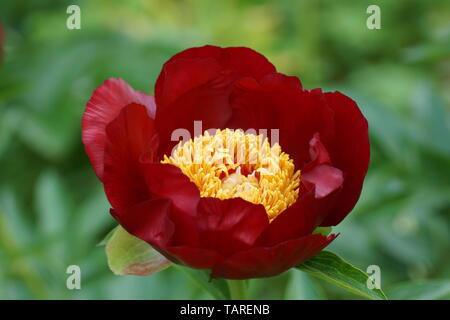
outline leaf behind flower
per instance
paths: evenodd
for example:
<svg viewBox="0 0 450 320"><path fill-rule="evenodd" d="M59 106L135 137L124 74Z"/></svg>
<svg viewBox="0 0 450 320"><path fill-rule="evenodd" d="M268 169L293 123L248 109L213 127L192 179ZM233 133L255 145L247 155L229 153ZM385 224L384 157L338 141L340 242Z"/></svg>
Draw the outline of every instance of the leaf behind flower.
<svg viewBox="0 0 450 320"><path fill-rule="evenodd" d="M334 253L327 251L322 251L315 256L297 267L295 268L332 283L353 293L368 299L379 300L386 300L387 298L381 289L369 289L366 283L370 280L368 275L359 269L353 266Z"/></svg>

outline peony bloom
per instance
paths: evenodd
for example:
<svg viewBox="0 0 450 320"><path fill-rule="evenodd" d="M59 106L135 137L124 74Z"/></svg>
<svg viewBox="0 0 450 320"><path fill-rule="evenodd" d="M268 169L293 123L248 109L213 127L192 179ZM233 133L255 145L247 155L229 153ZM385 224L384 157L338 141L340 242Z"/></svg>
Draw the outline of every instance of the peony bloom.
<svg viewBox="0 0 450 320"><path fill-rule="evenodd" d="M263 56L248 48L224 48L206 46L186 50L177 54L165 63L156 83L154 97L134 90L121 79L109 79L96 89L88 102L82 121L82 140L96 174L102 182L112 208L110 213L128 232L150 244L171 261L194 268L211 270L211 277L241 279L276 275L312 257L329 244L337 236L318 233L316 228L336 225L351 211L359 197L369 161L368 123L354 101L339 92L323 93L320 89L304 90L298 78L277 73L275 67Z"/></svg>

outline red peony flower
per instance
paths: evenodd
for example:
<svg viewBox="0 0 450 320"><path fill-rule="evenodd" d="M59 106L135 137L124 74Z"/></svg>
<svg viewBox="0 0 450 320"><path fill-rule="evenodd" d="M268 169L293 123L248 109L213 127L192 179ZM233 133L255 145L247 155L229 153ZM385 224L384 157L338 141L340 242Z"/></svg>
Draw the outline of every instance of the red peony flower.
<svg viewBox="0 0 450 320"><path fill-rule="evenodd" d="M155 86L155 97L134 90L121 79L109 79L96 89L88 102L82 121L82 139L87 153L112 207L111 214L128 232L150 244L171 261L194 268L211 270L211 277L241 279L276 275L314 256L332 241L337 235L326 236L314 231L319 227L336 225L351 211L359 197L369 161L368 123L354 101L339 92L323 93L320 89L304 90L298 78L277 73L275 67L263 56L248 48L224 48L206 46L186 50L177 54L165 63Z"/></svg>

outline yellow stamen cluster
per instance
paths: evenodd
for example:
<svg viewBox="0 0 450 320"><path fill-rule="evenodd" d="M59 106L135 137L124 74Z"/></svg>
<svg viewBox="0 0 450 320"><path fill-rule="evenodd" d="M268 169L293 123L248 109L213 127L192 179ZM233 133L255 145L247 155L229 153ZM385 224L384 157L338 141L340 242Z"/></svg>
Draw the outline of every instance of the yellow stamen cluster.
<svg viewBox="0 0 450 320"><path fill-rule="evenodd" d="M189 140L184 143L180 142L173 152L171 157L164 156L162 163L176 165L199 188L201 197L213 197L224 199L239 197L250 202L263 205L271 221L278 215L297 200L300 180L300 171L295 171L294 163L288 154L282 152L279 144L271 145L263 135L247 134L240 130L216 130L215 135L210 135L207 131L202 135Z"/></svg>

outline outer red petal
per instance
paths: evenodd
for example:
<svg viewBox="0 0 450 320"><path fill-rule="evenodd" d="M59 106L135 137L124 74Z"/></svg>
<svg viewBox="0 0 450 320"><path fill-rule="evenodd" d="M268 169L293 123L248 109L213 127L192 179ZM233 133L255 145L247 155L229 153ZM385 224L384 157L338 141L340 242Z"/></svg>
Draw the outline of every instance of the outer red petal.
<svg viewBox="0 0 450 320"><path fill-rule="evenodd" d="M153 158L154 151L157 147L157 138L155 134L155 124L153 119L148 115L147 108L141 105L131 104L124 108L116 118L106 128L103 182L106 194L113 208L118 209L132 206L136 204L150 199L150 195L148 190L143 168L142 157L149 161Z"/></svg>
<svg viewBox="0 0 450 320"><path fill-rule="evenodd" d="M297 167L301 169L304 181L315 185L318 198L332 193L342 185L342 190L328 217L323 221L322 225L334 225L338 223L351 211L359 197L369 161L370 150L367 128L367 122L354 101L339 93L329 93L323 94L320 89L299 91L295 87L289 85L289 80L278 75L278 79L256 81L248 78L240 80L235 86L231 99L233 114L228 126L232 128L252 129L279 128L279 142L284 152L288 153L294 160ZM320 135L321 144L326 147L329 157L328 161L303 171L311 158L309 142L316 134Z"/></svg>
<svg viewBox="0 0 450 320"><path fill-rule="evenodd" d="M302 168L300 180L301 184L298 200L278 216L270 225L260 240L265 244L274 244L312 233L316 227L320 225L334 207L335 198L339 195L343 181L342 172L331 165L330 159L326 149L321 142L319 134L315 134L309 143L311 160Z"/></svg>
<svg viewBox="0 0 450 320"><path fill-rule="evenodd" d="M192 268L203 269L210 269L220 261L224 259L219 253L213 250L198 248L190 246L181 246L177 247L164 248L164 252L165 256L172 261L176 263L188 266Z"/></svg>
<svg viewBox="0 0 450 320"><path fill-rule="evenodd" d="M359 198L362 189L363 181L367 171L370 159L370 145L368 133L368 124L365 118L354 101L348 97L338 92L326 93L325 97L330 107L334 112L335 134L333 143L326 144L333 165L342 170L344 175L344 179L343 188L334 206L334 209L321 225L325 226L336 225L351 211Z"/></svg>
<svg viewBox="0 0 450 320"><path fill-rule="evenodd" d="M314 234L283 242L271 247L255 247L246 251L237 253L214 267L212 271L212 277L217 278L240 279L275 276L311 258L329 244L337 236L333 235L328 237L318 234Z"/></svg>
<svg viewBox="0 0 450 320"><path fill-rule="evenodd" d="M165 63L155 85L155 93L158 105L165 105L170 103L170 101L193 88L212 79L210 76L216 72L221 70L235 73L235 78L250 77L259 79L265 75L276 72L275 68L264 56L249 48L243 47L232 47L224 48L208 45L201 47L189 48L175 55ZM210 70L202 69L202 63L206 61L215 61L219 69ZM178 62L187 67L187 70L180 70L172 67ZM195 65L189 68L189 63Z"/></svg>
<svg viewBox="0 0 450 320"><path fill-rule="evenodd" d="M147 108L150 117L154 118L156 109L153 97L132 89L126 82L121 79L116 79L112 78L107 80L95 90L91 98L87 103L85 112L82 119L82 140L85 146L86 152L94 168L96 175L103 181L104 160L105 130L107 125L118 116L119 112L126 106L131 103L135 103L143 105Z"/></svg>
<svg viewBox="0 0 450 320"><path fill-rule="evenodd" d="M176 55L166 62L155 86L155 96L158 107L157 116L157 121L162 143L159 154L170 154L180 136L174 136L172 141L172 133L177 129L185 129L190 133L190 137L194 136L193 125L196 120L202 120L202 131L213 128L223 128L231 115L231 109L229 105L229 97L233 83L237 80L247 76L258 79L269 73L275 72L275 67L263 56L250 49L238 47L234 48L222 48L211 46L187 49Z"/></svg>
<svg viewBox="0 0 450 320"><path fill-rule="evenodd" d="M179 233L188 230L179 229L185 226L173 222L171 218L172 208L170 199L155 199L142 202L129 208L118 210L111 209L111 213L114 217L128 232L152 245L158 251L170 260L176 263L186 265L193 268L205 269L209 269L219 261L224 259L215 251L197 248L193 244L171 247L175 237L179 237Z"/></svg>

